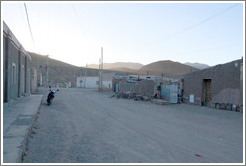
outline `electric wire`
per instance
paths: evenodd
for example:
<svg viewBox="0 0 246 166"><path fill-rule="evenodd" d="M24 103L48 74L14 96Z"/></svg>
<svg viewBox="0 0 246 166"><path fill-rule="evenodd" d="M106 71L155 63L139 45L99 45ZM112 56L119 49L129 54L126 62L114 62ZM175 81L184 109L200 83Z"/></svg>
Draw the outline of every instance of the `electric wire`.
<svg viewBox="0 0 246 166"><path fill-rule="evenodd" d="M84 22L81 17L80 15L79 17L79 13L76 8L72 3L71 6L77 18L79 26L82 28L83 34L84 37L86 41L88 41L87 39L86 30L85 32Z"/></svg>
<svg viewBox="0 0 246 166"><path fill-rule="evenodd" d="M160 39L140 46L141 48L143 47L147 47L155 43L159 42L163 42L171 39L179 35L196 27L216 17L226 12L239 5L239 3L237 3L225 9L206 18L194 24L184 28L179 31L172 34L171 34L164 39Z"/></svg>
<svg viewBox="0 0 246 166"><path fill-rule="evenodd" d="M194 24L183 29L175 34L174 34L169 37L173 37L184 32L185 32L198 26L201 24L202 24L220 15L237 6L239 4L235 4L227 8L226 9L212 15Z"/></svg>
<svg viewBox="0 0 246 166"><path fill-rule="evenodd" d="M30 24L29 17L26 4L24 3L25 10L28 24L29 29L32 40L34 48L35 51L35 44L32 32Z"/></svg>

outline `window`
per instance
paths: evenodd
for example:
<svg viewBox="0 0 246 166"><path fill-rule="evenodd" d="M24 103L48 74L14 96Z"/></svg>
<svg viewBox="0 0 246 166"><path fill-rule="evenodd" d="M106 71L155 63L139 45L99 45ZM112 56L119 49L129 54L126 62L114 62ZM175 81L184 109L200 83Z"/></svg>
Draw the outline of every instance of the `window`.
<svg viewBox="0 0 246 166"><path fill-rule="evenodd" d="M12 78L11 76L12 80L12 84L15 84L16 82L16 64L14 63L12 63Z"/></svg>

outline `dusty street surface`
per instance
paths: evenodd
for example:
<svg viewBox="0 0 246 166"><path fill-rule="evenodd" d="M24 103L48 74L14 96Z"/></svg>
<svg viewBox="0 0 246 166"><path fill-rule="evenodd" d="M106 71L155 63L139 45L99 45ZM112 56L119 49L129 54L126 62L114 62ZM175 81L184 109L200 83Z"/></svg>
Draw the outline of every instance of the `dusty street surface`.
<svg viewBox="0 0 246 166"><path fill-rule="evenodd" d="M137 101L125 99L110 98L108 93L99 93L94 90L72 89L60 89L55 98L51 106L47 106L44 99L43 101L33 134L30 139L28 147L28 153L23 162L48 163L82 163L86 162L95 163L136 163L140 162L149 163L191 163L196 162L200 163L207 162L218 163L235 162L243 162L243 114L238 112L234 112L222 110L210 109L205 107L193 106L183 104L164 106L157 105L150 102Z"/></svg>

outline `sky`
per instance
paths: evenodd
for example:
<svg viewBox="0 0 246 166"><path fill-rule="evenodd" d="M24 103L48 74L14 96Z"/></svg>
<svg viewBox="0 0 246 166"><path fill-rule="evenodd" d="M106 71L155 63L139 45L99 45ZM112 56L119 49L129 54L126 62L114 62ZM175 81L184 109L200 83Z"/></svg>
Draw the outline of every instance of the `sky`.
<svg viewBox="0 0 246 166"><path fill-rule="evenodd" d="M26 50L44 55L49 55L49 57L78 66L84 66L87 64L98 64L101 56L101 47L103 47L103 59L104 63L122 62L137 62L144 65L161 60L170 60L182 63L188 62L195 63L203 63L212 66L229 62L243 57L245 52L244 23L244 2L237 3L235 2L188 2L144 2L81 2L77 1L73 2L69 1L61 2L56 1L50 2L45 1L41 2L19 1L13 2L1 1L1 20L5 22ZM31 34L28 24L24 3L26 4L31 29Z"/></svg>

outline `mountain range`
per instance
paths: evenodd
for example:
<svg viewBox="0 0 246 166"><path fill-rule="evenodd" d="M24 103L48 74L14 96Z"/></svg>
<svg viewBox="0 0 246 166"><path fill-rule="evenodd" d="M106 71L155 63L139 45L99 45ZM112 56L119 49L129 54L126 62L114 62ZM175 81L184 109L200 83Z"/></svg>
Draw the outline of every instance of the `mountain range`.
<svg viewBox="0 0 246 166"><path fill-rule="evenodd" d="M112 69L122 71L122 70L125 71L132 71L141 69L141 68L146 65L144 65L140 63L128 62L117 62L113 63L104 63L103 66L104 69ZM193 67L202 70L200 69L205 69L210 67L209 65L200 63L193 63L187 62L182 64ZM97 69L99 68L98 64L90 64L86 66L89 68L93 68ZM132 69L134 70L131 70Z"/></svg>
<svg viewBox="0 0 246 166"><path fill-rule="evenodd" d="M107 63L103 64L104 73L115 73L127 75L127 74L146 75L152 75L168 77L179 78L184 74L199 70L196 63L197 68L193 67L191 63L187 64L183 64L178 62L174 62L169 60L164 60L166 61L161 61L155 62L145 65L138 63L127 62ZM98 65L95 64L87 65L87 67L80 67L76 66L57 60L48 57L48 65L49 83L56 83L65 84L71 82L73 88L76 84L77 77L86 75L89 76L98 76L99 72L98 69ZM32 58L32 66L38 69L39 73L42 73L43 80L46 80L46 72L47 56L29 52Z"/></svg>
<svg viewBox="0 0 246 166"><path fill-rule="evenodd" d="M142 66L143 68L143 65L139 63L127 62L116 62L114 63L104 63L103 66L104 69L117 69L122 68L129 69L133 69L137 70L141 68ZM89 68L93 68L97 69L99 68L98 64L90 64L86 66Z"/></svg>
<svg viewBox="0 0 246 166"><path fill-rule="evenodd" d="M164 60L166 61L159 61L151 63L140 68L138 72L140 74L155 75L169 77L179 77L187 73L193 72L199 70L199 69L177 62L175 62L168 60Z"/></svg>
<svg viewBox="0 0 246 166"><path fill-rule="evenodd" d="M206 64L197 63L193 63L187 62L183 64L194 67L201 70L204 69L211 67L210 66Z"/></svg>

